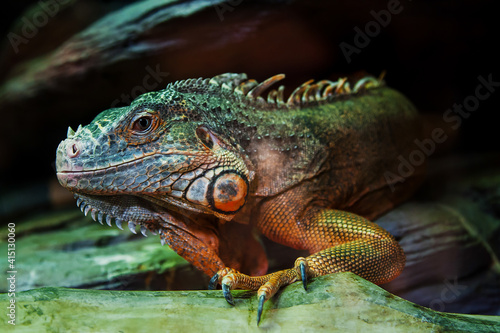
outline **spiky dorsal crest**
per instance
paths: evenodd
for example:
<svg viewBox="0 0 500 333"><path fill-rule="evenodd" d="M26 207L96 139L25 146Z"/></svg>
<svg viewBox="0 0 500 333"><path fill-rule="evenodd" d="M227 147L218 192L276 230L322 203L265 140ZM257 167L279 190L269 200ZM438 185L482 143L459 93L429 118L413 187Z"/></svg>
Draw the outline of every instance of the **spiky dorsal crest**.
<svg viewBox="0 0 500 333"><path fill-rule="evenodd" d="M266 100L262 96L271 86L285 78L284 74L275 75L267 79L260 83L253 79L248 79L246 74L242 73L225 73L209 79L192 79L177 81L168 85L180 92L199 93L220 91L228 95L232 94L248 102L275 107L290 107L305 106L311 103L329 102L337 98L343 97L361 92L370 89L376 88L384 85L383 74L378 78L371 76L366 76L356 81L353 85L345 78L340 78L336 81L324 80L316 82L313 80L306 81L292 92L285 102L284 91L285 87L282 85L275 89L269 90Z"/></svg>
<svg viewBox="0 0 500 333"><path fill-rule="evenodd" d="M198 78L196 79L189 79L172 82L167 85L167 89L173 89L179 92L184 93L204 93L213 90L213 86L209 83L211 79Z"/></svg>

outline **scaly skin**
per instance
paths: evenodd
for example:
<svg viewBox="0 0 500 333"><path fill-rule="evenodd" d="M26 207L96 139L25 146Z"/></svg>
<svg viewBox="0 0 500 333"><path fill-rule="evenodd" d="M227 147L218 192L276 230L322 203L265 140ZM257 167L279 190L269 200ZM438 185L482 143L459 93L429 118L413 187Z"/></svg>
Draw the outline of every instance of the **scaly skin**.
<svg viewBox="0 0 500 333"><path fill-rule="evenodd" d="M377 284L387 282L399 275L404 266L405 258L401 247L389 233L367 219L378 216L408 197L417 185L422 170L418 167L412 176L395 184L388 184L384 174L390 172L397 174L399 155L407 156L414 148L412 141L420 134L418 116L412 104L401 95L374 78L363 78L351 87L346 80L307 82L295 90L286 102L283 98L283 87L269 91L267 101L260 96L284 75L277 75L259 84L242 74L224 74L213 78L181 81L169 85L164 90L142 95L129 106L103 111L91 124L76 130L68 129L68 138L59 145L57 152L57 175L61 184L74 193L82 210L101 222L127 223L132 232L138 224L143 234L148 230L159 234L162 241L212 278L210 288L221 284L227 300L232 303L231 288L259 290L259 321L263 303L283 286L301 279L306 287L306 278L349 270ZM267 268L265 253L254 236L254 229L276 242L312 253L306 258L298 258L293 268L265 275Z"/></svg>

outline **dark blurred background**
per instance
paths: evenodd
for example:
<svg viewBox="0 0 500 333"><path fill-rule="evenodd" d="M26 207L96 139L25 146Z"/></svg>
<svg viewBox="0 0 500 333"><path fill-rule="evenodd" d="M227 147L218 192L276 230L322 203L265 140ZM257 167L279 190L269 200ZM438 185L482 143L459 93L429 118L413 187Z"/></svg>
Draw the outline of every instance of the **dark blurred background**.
<svg viewBox="0 0 500 333"><path fill-rule="evenodd" d="M65 138L68 125L75 128L92 120L94 116L114 103L127 104L122 95L140 92L145 75L156 70L161 73L154 90L162 89L170 81L193 77L208 77L224 72L244 72L260 81L279 72L288 75L285 84L290 88L308 79L334 78L363 71L376 75L386 70L386 83L408 96L425 116L427 131L440 127L446 130L450 139L438 146L435 155L449 152L466 155L470 153L498 151L498 88L455 130L442 120L446 111L475 93L479 76L500 82L498 67L498 28L493 1L280 1L174 1L167 5L160 1L24 1L13 2L1 14L2 41L0 59L0 218L11 217L69 202L57 185L53 165L57 144ZM377 27L374 14L394 10L386 27L380 25L368 42L346 58L341 45L356 47L357 31Z"/></svg>
<svg viewBox="0 0 500 333"><path fill-rule="evenodd" d="M286 73L287 94L308 79L329 79L366 73L377 76L384 72L386 84L406 94L422 113L425 139L430 139L433 129L442 128L448 137L431 153L427 179L412 200L381 217L376 222L393 234L403 247L407 256L407 265L400 277L384 287L391 292L415 303L441 311L499 315L500 192L499 188L498 105L500 90L497 11L494 1L367 0L363 1L238 0L224 1L151 0L137 1L53 0L13 1L1 11L0 80L0 224L15 223L18 251L19 291L48 286L79 288L149 290L206 289L207 277L159 245L158 237L144 237L91 223L78 211L71 194L59 185L55 176L54 162L57 145L66 137L67 128L87 124L100 112L110 107L129 103L131 98L146 91L163 89L169 82L188 78L209 77L226 72L243 72L260 81L279 73ZM272 270L289 267L298 254L265 240ZM128 253L137 265L115 259L117 253ZM458 110L465 101L475 111ZM488 88L479 86L486 80L493 81ZM450 289L450 283L461 285L461 290ZM490 94L479 102L476 94ZM107 260L93 260L107 255Z"/></svg>

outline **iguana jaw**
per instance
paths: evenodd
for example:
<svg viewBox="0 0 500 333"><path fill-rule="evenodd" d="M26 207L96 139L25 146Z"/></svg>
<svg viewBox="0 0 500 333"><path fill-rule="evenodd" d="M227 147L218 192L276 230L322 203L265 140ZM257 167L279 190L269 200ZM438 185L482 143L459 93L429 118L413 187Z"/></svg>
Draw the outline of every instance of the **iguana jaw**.
<svg viewBox="0 0 500 333"><path fill-rule="evenodd" d="M137 234L137 224L142 235L147 237L147 231L149 231L154 235L160 234L161 243L164 245L168 242L162 235L167 230L171 228L178 228L185 229L185 225L191 223L192 213L185 212L181 212L177 206L167 206L162 202L156 203L157 201L137 196L124 195L98 196L74 193L76 204L86 216L90 215L94 221L111 226L114 222L119 229L124 230L123 225L125 222L132 233ZM203 234L191 233L195 238ZM178 220L180 216L182 220Z"/></svg>
<svg viewBox="0 0 500 333"><path fill-rule="evenodd" d="M74 197L77 199L77 205L85 215L90 215L94 221L111 226L113 220L118 228L123 230L122 226L124 222L129 226L130 231L136 234L136 225L140 224L140 232L147 237L146 231L149 230L153 235L157 233L161 219L156 207L152 204L145 201L138 197L128 196L95 196L75 193Z"/></svg>

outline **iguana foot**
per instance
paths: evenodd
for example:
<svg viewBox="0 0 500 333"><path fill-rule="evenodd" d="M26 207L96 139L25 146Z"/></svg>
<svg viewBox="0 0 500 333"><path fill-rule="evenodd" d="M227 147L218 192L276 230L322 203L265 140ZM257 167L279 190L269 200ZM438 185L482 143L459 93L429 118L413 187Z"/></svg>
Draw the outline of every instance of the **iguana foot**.
<svg viewBox="0 0 500 333"><path fill-rule="evenodd" d="M305 258L301 257L295 261L294 268L283 270L261 276L250 276L241 273L231 268L225 268L218 271L211 279L209 283L209 289L213 290L220 284L222 288L224 297L229 304L234 305L234 301L230 290L237 289L257 290L257 293L259 301L257 317L257 324L259 324L263 308L264 303L275 294L280 288L299 280L303 281L304 288L306 288L308 267Z"/></svg>

